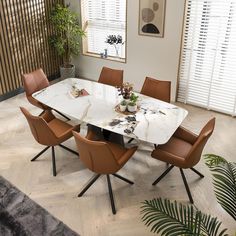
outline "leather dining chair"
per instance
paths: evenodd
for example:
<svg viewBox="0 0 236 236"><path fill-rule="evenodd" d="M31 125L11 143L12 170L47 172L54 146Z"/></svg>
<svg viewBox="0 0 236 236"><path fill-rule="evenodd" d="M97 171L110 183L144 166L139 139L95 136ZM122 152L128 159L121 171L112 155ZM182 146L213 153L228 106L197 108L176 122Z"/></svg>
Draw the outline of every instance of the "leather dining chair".
<svg viewBox="0 0 236 236"><path fill-rule="evenodd" d="M158 99L169 103L170 102L171 90L171 82L169 81L162 81L158 80L148 77L147 76L141 90L141 94L142 94Z"/></svg>
<svg viewBox="0 0 236 236"><path fill-rule="evenodd" d="M100 75L98 82L101 83L109 85L116 87L122 86L123 82L123 70L112 69L107 67L103 67L101 72Z"/></svg>
<svg viewBox="0 0 236 236"><path fill-rule="evenodd" d="M171 138L166 144L162 145L158 145L156 149L152 152L151 156L156 159L166 162L171 165L164 173L153 182L153 185L155 185L164 177L175 167L178 167L180 171L189 199L192 204L194 203L187 181L183 171L183 169L189 169L189 168L202 178L205 176L200 173L194 167L200 160L203 149L210 136L212 135L215 125L215 118L212 118L202 129L199 135L197 135L186 129L180 126Z"/></svg>
<svg viewBox="0 0 236 236"><path fill-rule="evenodd" d="M60 143L62 143L72 137L72 131L75 130L79 130L80 126L79 125L75 126L73 126L65 122L58 119L52 114L51 110L44 110L44 112L39 116L33 116L33 115L29 113L29 111L22 107L19 107L26 118L30 127L32 133L35 139L39 144L47 146L46 148L45 148L34 157L31 161L34 161L40 156L48 149L51 147L52 151L52 158L53 176L56 176L56 170L55 151L54 147L58 145L66 150L71 152L74 154L78 155L78 153L65 146Z"/></svg>
<svg viewBox="0 0 236 236"><path fill-rule="evenodd" d="M24 75L23 73L22 78L23 84L26 95L27 100L33 105L39 108L44 110L48 109L52 109L47 106L41 103L34 98L33 98L32 94L36 92L46 88L50 85L46 75L45 74L41 68ZM68 120L70 120L70 119L60 112L56 110L53 110Z"/></svg>
<svg viewBox="0 0 236 236"><path fill-rule="evenodd" d="M129 149L124 148L121 146L110 142L102 141L94 141L87 139L94 136L90 134L92 131L88 134L86 138L82 137L78 132L73 131L73 135L74 135L77 146L80 151L80 157L81 161L85 164L87 168L96 173L94 177L90 181L87 186L83 188L83 190L79 193L78 197L81 197L93 184L101 175L106 175L107 178L108 188L110 198L111 206L113 214L116 214L116 211L113 194L110 178L110 174L130 184L133 184L133 182L115 173L120 170L126 163L130 159L137 149L137 146Z"/></svg>

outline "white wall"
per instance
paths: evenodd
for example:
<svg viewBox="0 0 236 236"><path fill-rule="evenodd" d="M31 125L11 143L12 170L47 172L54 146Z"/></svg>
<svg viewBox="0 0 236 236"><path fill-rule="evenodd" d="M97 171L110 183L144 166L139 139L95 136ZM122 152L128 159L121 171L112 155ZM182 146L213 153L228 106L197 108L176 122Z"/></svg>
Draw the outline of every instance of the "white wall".
<svg viewBox="0 0 236 236"><path fill-rule="evenodd" d="M140 91L145 78L147 76L153 77L160 80L168 80L172 82L172 100L176 99L175 98L180 48L181 41L182 25L184 10L184 4L185 0L166 0L165 34L164 38L160 38L138 35L138 24L139 4L139 0L128 0L127 29L127 64L105 60L103 59L80 55L78 58L74 58L74 63L77 68L79 76L94 80L98 80L99 75L102 67L105 66L124 70L124 81L128 81L134 84L136 91ZM66 2L71 4L72 9L79 11L80 7L80 0L66 0Z"/></svg>

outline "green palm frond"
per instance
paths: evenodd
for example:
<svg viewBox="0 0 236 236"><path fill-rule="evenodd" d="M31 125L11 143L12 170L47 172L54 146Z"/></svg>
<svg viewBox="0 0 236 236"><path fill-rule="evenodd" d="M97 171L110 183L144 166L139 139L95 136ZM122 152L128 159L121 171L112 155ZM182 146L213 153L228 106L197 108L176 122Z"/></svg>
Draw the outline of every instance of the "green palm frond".
<svg viewBox="0 0 236 236"><path fill-rule="evenodd" d="M210 168L215 166L219 166L218 165L227 163L227 162L223 157L213 154L205 154L204 157L206 165Z"/></svg>
<svg viewBox="0 0 236 236"><path fill-rule="evenodd" d="M221 224L217 219L210 216L204 214L200 211L193 207L193 205L184 205L180 203L174 202L169 201L171 200L158 198L148 201L147 200L142 203L143 204L141 208L142 219L147 226L151 226L151 232L157 233L161 233L161 235L166 236L192 235L196 236L205 235L215 236L220 235L228 235L223 233L227 230L225 229L219 232Z"/></svg>
<svg viewBox="0 0 236 236"><path fill-rule="evenodd" d="M229 215L233 217L234 220L236 220L236 163L232 163L228 162L227 163L212 167L210 169L212 173L213 177L213 182L215 194L218 202Z"/></svg>
<svg viewBox="0 0 236 236"><path fill-rule="evenodd" d="M206 234L205 235L217 236L217 235L221 236L222 235L229 235L224 233L228 230L227 229L223 229L219 234L218 231L222 223L218 221L219 220L215 217L213 217L210 215L203 214L201 224L202 231Z"/></svg>

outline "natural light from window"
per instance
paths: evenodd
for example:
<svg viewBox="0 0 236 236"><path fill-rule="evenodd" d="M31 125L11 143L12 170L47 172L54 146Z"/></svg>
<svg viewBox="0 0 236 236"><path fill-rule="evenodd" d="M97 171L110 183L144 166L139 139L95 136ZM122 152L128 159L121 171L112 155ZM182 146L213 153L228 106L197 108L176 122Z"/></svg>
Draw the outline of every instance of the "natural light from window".
<svg viewBox="0 0 236 236"><path fill-rule="evenodd" d="M82 18L82 23L83 27L86 31L87 36L83 41L83 53L92 55L108 59L112 59L120 61L125 61L126 55L126 0L82 0L81 8Z"/></svg>

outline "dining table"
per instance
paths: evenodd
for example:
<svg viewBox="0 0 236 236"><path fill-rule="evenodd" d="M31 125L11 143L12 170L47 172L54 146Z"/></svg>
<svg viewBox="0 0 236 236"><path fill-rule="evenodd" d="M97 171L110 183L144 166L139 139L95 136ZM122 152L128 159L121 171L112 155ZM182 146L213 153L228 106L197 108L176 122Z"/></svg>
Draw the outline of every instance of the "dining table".
<svg viewBox="0 0 236 236"><path fill-rule="evenodd" d="M188 113L186 110L173 104L169 103L135 92L138 97L138 108L136 112L132 113L124 113L120 112L117 105L121 102L122 98L118 91L115 87L93 81L77 78L69 78L56 83L36 92L32 95L35 99L49 107L58 111L74 119L79 123L85 123L131 138L155 144L165 144L171 137L184 120ZM79 96L75 96L75 91L83 91Z"/></svg>

